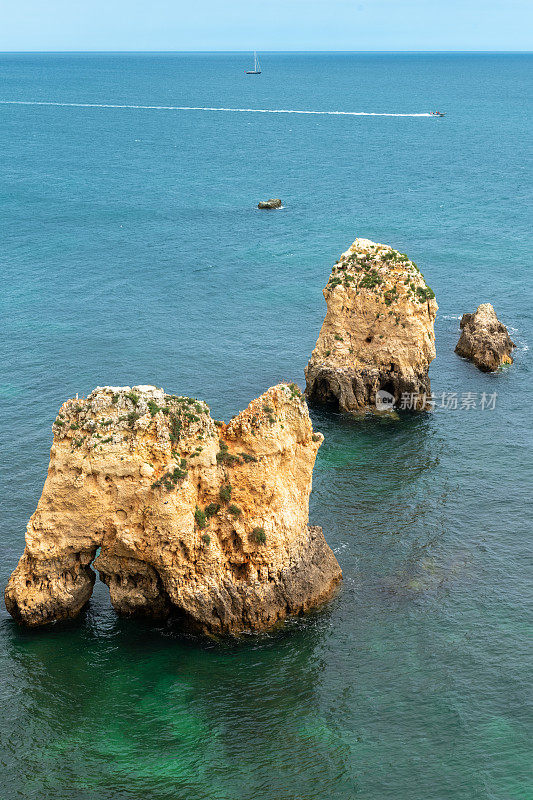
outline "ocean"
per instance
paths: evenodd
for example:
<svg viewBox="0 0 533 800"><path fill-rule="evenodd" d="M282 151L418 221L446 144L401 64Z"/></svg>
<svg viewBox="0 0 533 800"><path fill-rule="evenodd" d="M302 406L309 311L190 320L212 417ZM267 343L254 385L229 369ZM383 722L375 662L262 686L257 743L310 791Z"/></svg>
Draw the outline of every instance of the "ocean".
<svg viewBox="0 0 533 800"><path fill-rule="evenodd" d="M344 571L343 588L327 607L273 632L220 642L186 637L174 625L119 619L110 608L107 588L98 582L89 609L75 622L35 631L20 630L2 606L0 613L0 797L4 800L527 800L533 796L528 741L531 653L531 526L526 507L531 493L531 239L528 208L532 56L516 54L329 54L261 53L263 75L249 77L250 54L90 54L0 54L0 189L2 354L1 583L4 587L23 550L25 526L35 508L46 476L55 415L63 400L102 385L153 384L207 401L215 418L228 418L283 378L300 383L326 310L321 292L334 262L357 236L392 245L415 260L437 296L436 357L430 372L436 408L429 414L355 418L312 407L313 425L326 436L316 462L309 519L320 524ZM517 345L512 367L486 375L454 354L461 314L490 301ZM415 116L374 116L186 110L175 107L362 112ZM284 209L260 213L257 201L280 196ZM419 116L437 108L446 118Z"/></svg>

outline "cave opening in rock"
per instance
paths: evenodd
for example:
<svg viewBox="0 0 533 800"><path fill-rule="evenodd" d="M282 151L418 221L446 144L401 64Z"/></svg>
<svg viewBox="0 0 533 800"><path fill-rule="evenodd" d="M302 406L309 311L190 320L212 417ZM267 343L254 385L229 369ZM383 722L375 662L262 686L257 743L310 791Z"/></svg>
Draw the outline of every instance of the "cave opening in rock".
<svg viewBox="0 0 533 800"><path fill-rule="evenodd" d="M390 380L380 385L379 389L380 391L384 391L395 397L397 400L396 396L395 385L394 381Z"/></svg>
<svg viewBox="0 0 533 800"><path fill-rule="evenodd" d="M329 381L325 378L319 378L316 382L313 393L313 398L323 404L336 409L339 407L338 398L331 388Z"/></svg>

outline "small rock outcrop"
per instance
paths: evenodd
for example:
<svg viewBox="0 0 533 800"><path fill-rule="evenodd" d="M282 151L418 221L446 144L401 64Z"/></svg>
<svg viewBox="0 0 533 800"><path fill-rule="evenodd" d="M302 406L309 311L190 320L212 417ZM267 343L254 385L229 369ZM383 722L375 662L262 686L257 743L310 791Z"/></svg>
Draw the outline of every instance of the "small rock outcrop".
<svg viewBox="0 0 533 800"><path fill-rule="evenodd" d="M438 306L433 292L427 285L417 266L408 257L389 246L358 238L333 267L328 283L323 292L327 305L327 312L316 344L306 369L306 396L312 401L331 404L341 410L352 412L376 410L376 395L386 393L394 398L397 406L405 393L410 396L409 409L423 410L430 392L429 365L435 357L434 322Z"/></svg>
<svg viewBox="0 0 533 800"><path fill-rule="evenodd" d="M491 303L485 303L478 306L477 311L471 314L465 313L460 321L461 335L454 352L471 361L481 370L486 372L495 371L504 364L512 364L513 360L511 356L512 351L515 346L510 337L506 328L498 319Z"/></svg>
<svg viewBox="0 0 533 800"><path fill-rule="evenodd" d="M282 207L282 201L278 197L274 199L270 199L266 201L261 201L257 204L259 209L277 209Z"/></svg>
<svg viewBox="0 0 533 800"><path fill-rule="evenodd" d="M18 622L32 626L75 617L89 600L95 580L92 562L109 589L112 604L118 613L163 618L174 614L187 629L212 633L230 633L267 628L288 615L303 612L329 599L342 576L339 566L319 527L308 527L308 507L315 456L324 437L313 430L305 402L295 384L273 386L227 424L213 420L205 402L169 394L151 386L96 388L85 400L72 399L63 404L53 426L54 437L48 474L39 503L27 527L25 550L5 590L6 608Z"/></svg>

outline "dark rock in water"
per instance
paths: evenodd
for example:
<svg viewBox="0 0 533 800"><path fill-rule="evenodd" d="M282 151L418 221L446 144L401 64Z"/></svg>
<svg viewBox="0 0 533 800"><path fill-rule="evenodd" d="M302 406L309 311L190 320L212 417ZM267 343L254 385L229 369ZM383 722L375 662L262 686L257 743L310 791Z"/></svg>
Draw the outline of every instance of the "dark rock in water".
<svg viewBox="0 0 533 800"><path fill-rule="evenodd" d="M491 303L484 303L479 306L474 314L465 313L461 319L460 326L462 332L454 352L471 361L481 370L486 372L495 371L503 364L513 364L511 353L515 346L509 336L507 329L498 319Z"/></svg>
<svg viewBox="0 0 533 800"><path fill-rule="evenodd" d="M282 207L282 201L278 198L274 199L270 199L266 201L261 201L257 204L259 209L277 209Z"/></svg>

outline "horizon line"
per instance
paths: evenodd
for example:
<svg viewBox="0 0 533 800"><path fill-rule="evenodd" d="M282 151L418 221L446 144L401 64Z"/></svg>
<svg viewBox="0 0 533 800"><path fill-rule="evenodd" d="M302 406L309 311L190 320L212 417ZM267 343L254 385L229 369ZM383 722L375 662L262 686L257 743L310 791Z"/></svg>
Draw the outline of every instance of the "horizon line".
<svg viewBox="0 0 533 800"><path fill-rule="evenodd" d="M263 49L261 53L303 54L312 53L335 54L402 54L432 54L436 53L451 54L514 54L533 55L533 50L486 50L482 49L466 50L451 49L421 50L404 49L398 50L319 50L309 49L305 50ZM213 49L172 50L168 49L155 50L149 49L134 50L124 49L112 49L102 50L98 49L72 50L63 49L57 50L31 50L0 50L0 55L9 54L117 54L121 53L128 54L211 54L215 53L228 54L243 54L253 52L253 50Z"/></svg>

